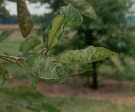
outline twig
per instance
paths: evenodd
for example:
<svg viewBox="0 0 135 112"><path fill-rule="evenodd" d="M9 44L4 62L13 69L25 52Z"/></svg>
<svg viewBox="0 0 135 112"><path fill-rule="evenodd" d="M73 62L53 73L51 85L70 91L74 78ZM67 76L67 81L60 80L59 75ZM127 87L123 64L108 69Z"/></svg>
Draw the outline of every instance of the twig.
<svg viewBox="0 0 135 112"><path fill-rule="evenodd" d="M23 58L10 56L5 55L1 54L0 53L0 58L6 61L17 64L23 67L24 66L21 62L20 64L20 61L23 60Z"/></svg>
<svg viewBox="0 0 135 112"><path fill-rule="evenodd" d="M43 54L44 51L48 51L47 50L45 47L39 54L39 55Z"/></svg>
<svg viewBox="0 0 135 112"><path fill-rule="evenodd" d="M45 56L48 52L48 49L47 49L44 54Z"/></svg>
<svg viewBox="0 0 135 112"><path fill-rule="evenodd" d="M16 63L16 61L3 57L0 57L0 58L4 60L12 63Z"/></svg>
<svg viewBox="0 0 135 112"><path fill-rule="evenodd" d="M33 72L32 71L25 68L25 65L20 62L20 61L25 59L23 58L15 57L11 56L7 56L7 55L0 54L0 58L8 62L16 64L22 67L27 71L31 73L32 73L32 74L37 76L37 74Z"/></svg>
<svg viewBox="0 0 135 112"><path fill-rule="evenodd" d="M21 61L16 61L16 63L22 67L26 66L20 62Z"/></svg>
<svg viewBox="0 0 135 112"><path fill-rule="evenodd" d="M13 60L24 60L24 58L17 57L11 56L0 54L0 59L2 57Z"/></svg>

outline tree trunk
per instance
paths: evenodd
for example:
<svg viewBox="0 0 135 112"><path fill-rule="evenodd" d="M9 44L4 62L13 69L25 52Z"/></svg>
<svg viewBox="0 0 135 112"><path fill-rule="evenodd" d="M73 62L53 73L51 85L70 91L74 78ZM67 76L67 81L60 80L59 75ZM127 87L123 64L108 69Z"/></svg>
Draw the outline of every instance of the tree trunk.
<svg viewBox="0 0 135 112"><path fill-rule="evenodd" d="M97 66L96 68L96 62L93 62L92 65L93 72L92 75L92 83L91 88L94 89L98 89L98 82L97 69L96 70Z"/></svg>

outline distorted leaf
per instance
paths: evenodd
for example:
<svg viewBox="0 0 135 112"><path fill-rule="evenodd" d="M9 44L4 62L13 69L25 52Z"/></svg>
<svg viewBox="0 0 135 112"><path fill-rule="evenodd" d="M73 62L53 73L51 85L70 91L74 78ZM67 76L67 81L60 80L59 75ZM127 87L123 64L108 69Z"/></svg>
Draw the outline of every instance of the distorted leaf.
<svg viewBox="0 0 135 112"><path fill-rule="evenodd" d="M18 14L19 24L21 32L24 37L28 37L26 36L30 33L33 26L32 18L26 4L26 1L24 0L17 0L17 10Z"/></svg>
<svg viewBox="0 0 135 112"><path fill-rule="evenodd" d="M89 1L85 0L63 0L67 3L70 3L76 8L83 14L86 16L91 17L89 18L97 19L97 17L96 13L94 9L90 3Z"/></svg>
<svg viewBox="0 0 135 112"><path fill-rule="evenodd" d="M60 14L55 17L52 22L51 26L50 26L45 30L45 34L43 39L45 47L49 49L47 50L49 50L55 46L60 38L65 34L70 32L69 31L73 29L79 27L77 26L81 25L83 20L80 14L77 9L76 9L70 4L67 6L65 6L60 9Z"/></svg>
<svg viewBox="0 0 135 112"><path fill-rule="evenodd" d="M47 42L48 46L47 48L49 49L53 48L56 44L60 35L62 34L64 30L63 29L64 25L64 21L65 19L63 14L59 14L61 15L56 16L52 22L52 25L50 31L48 33L48 37L47 35L48 39L47 38L48 42L48 44Z"/></svg>
<svg viewBox="0 0 135 112"><path fill-rule="evenodd" d="M69 72L69 69L64 66L63 64L57 63L54 62L55 58L49 57L38 56L34 56L29 58L26 60L26 65L27 69L31 70L31 72L35 73L35 76L36 74L39 78L43 79L48 80L56 79L54 80L60 80L60 82L63 82L64 81L66 77Z"/></svg>
<svg viewBox="0 0 135 112"><path fill-rule="evenodd" d="M82 24L83 20L82 16L81 16L79 11L76 9L70 4L67 6L61 7L60 12L61 12L65 15L67 20L66 21L64 26L65 28L64 29L69 31L70 30L78 27Z"/></svg>
<svg viewBox="0 0 135 112"><path fill-rule="evenodd" d="M79 63L77 64L81 63L79 64L83 63L81 64L86 63L90 63L96 61L102 60L109 57L116 55L117 55L116 53L109 50L101 47L96 47L90 46L85 49L79 50L73 50L67 51L62 54L61 54L58 56L57 57L56 61L62 63Z"/></svg>

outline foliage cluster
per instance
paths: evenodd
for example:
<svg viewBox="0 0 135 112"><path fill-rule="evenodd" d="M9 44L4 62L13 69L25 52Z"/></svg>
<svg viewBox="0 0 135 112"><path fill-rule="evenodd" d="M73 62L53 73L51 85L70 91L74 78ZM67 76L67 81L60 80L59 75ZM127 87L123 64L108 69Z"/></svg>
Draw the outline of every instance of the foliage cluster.
<svg viewBox="0 0 135 112"><path fill-rule="evenodd" d="M28 38L27 41L22 45L21 50L24 51L16 57L12 56L3 55L1 54L1 58L7 61L9 61L11 62L19 65L22 66L25 69L27 70L34 75L34 77L37 77L49 80L49 79L57 79L57 80L60 80L62 83L68 74L73 72L76 65L79 67L80 64L91 63L91 62L101 60L117 54L104 48L98 48L91 46L84 49L77 50L75 51L67 51L59 55L55 56L51 54L51 50L54 49L58 42L65 34L69 33L70 31L78 27L82 24L83 19L79 12L76 8L79 8L80 9L82 7L82 13L96 19L96 15L92 6L85 1L80 3L79 5L75 5L75 3L73 1L66 1L66 2L71 2L72 4L69 4L68 6L64 6L60 8L59 13L52 21L51 25L48 26L47 28L45 29L44 34L42 40L35 39L31 37L31 38ZM31 30L33 25L32 19L25 2L24 0L17 2L17 11L18 11L19 25L20 25L21 32L24 37L27 37ZM39 48L38 51L36 50L34 52L32 48L36 47L37 45L41 44L44 47L39 51ZM88 6L87 7L90 7L90 9L84 8L84 4L87 4ZM1 76L3 76L4 78L5 74L3 72L1 72ZM72 4L76 7L76 8L73 7ZM1 71L3 71L1 66ZM72 68L70 66L72 65Z"/></svg>

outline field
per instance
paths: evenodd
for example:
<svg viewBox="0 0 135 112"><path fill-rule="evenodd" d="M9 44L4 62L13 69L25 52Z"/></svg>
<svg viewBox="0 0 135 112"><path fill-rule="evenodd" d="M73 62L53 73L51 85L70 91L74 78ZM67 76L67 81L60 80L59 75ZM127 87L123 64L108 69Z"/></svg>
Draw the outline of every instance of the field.
<svg viewBox="0 0 135 112"><path fill-rule="evenodd" d="M114 77L111 80L112 76L107 78L102 76L99 77L99 89L97 90L93 90L87 87L83 86L84 81L83 79L76 76L72 76L67 79L65 83L61 84L57 83L53 83L41 81L38 83L37 88L38 92L28 87L29 85L29 81L24 76L29 74L28 73L19 67L15 68L15 65L11 66L5 65L5 67L7 67L11 74L16 76L16 78L8 80L5 85L2 85L0 89L0 112L18 112L17 108L18 108L23 112L38 112L44 108L39 104L42 102L46 103L51 104L61 110L61 112L134 112L135 108L135 85L134 80L130 81L124 79L127 79L123 75L123 80L119 80ZM6 40L1 43L0 44L0 51L6 54L6 53L12 55L16 55L17 52L19 52L19 47L20 43L24 40L18 31L16 31ZM49 111L44 111L47 112L53 112L53 110ZM130 79L134 79L134 76ZM6 110L3 109L5 106ZM114 76L117 75L116 73Z"/></svg>
<svg viewBox="0 0 135 112"><path fill-rule="evenodd" d="M41 81L38 85L37 89L43 94L42 99L39 96L38 100L36 98L36 103L39 103L38 104L35 108L43 109L38 105L42 102L44 102L50 104L57 107L57 109L59 109L63 112L134 112L135 106L135 95L134 97L135 91L135 86L134 82L130 82L126 81L120 83L116 81L104 81L101 83L105 85L104 86L102 85L99 90L95 91L88 88L85 88L81 86L78 86L78 82L72 86L71 87L71 83L72 85L76 78L71 77L73 78L71 79L73 80L69 79L63 84L53 83L46 83ZM17 79L13 79L8 81L9 82L3 86L6 86L2 89L0 89L0 93L1 97L0 96L0 101L5 102L0 106L10 106L12 107L14 111L13 112L16 110L12 104L12 102L16 105L16 107L20 106L21 109L25 108L25 112L31 112L31 108L35 105L35 104L29 102L35 102L35 97L39 95L39 93L32 89L28 87L29 82L25 79L15 80ZM16 99L13 101L9 101L11 100L9 99ZM47 112L54 112L52 111L44 111ZM9 105L8 102L11 102ZM29 107L32 107L30 108L26 108ZM30 92L33 91L32 93ZM11 112L13 111L8 111Z"/></svg>

